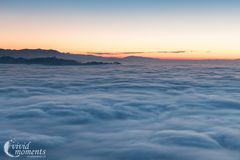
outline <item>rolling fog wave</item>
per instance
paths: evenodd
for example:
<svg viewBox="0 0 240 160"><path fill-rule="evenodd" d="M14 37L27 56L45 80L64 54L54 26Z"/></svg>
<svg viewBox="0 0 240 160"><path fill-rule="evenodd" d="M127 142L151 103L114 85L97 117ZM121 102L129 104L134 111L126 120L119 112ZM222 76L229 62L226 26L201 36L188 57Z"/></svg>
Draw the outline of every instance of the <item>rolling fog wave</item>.
<svg viewBox="0 0 240 160"><path fill-rule="evenodd" d="M47 159L80 160L190 160L239 160L240 155L240 62L162 62L158 63L134 64L95 66L66 66L62 67L21 65L0 65L0 139L1 145L8 140L14 138L26 141L30 140L39 146L47 148ZM4 158L4 153L0 150L0 155Z"/></svg>

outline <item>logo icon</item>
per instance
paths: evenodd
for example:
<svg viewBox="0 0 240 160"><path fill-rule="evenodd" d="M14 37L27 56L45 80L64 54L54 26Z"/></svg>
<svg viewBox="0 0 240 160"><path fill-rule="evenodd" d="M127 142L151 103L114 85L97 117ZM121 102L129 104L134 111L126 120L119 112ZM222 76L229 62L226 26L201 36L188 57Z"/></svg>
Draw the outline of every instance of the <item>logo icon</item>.
<svg viewBox="0 0 240 160"><path fill-rule="evenodd" d="M31 146L32 142L31 141L25 142L19 142L14 139L12 139L5 142L3 147L6 155L12 158L24 157L31 158L45 158L46 156L46 149L38 149L34 148Z"/></svg>

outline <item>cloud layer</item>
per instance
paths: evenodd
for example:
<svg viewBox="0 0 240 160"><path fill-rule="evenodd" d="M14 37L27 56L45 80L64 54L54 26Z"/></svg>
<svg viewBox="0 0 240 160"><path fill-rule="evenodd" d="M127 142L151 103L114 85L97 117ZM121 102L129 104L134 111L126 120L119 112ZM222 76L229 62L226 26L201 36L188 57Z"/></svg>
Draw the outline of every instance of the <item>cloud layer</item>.
<svg viewBox="0 0 240 160"><path fill-rule="evenodd" d="M148 159L167 160L239 160L240 140L240 90L239 86L240 78L240 68L237 62L193 62L161 62L161 64L126 64L119 66L94 66L64 67L0 65L0 124L1 128L0 137L1 144L12 138L25 141L31 140L34 144L47 149L47 159L78 160L144 160ZM1 151L1 157L6 156Z"/></svg>
<svg viewBox="0 0 240 160"><path fill-rule="evenodd" d="M159 54L176 54L180 53L178 54L185 53L191 53L194 51L181 50L177 50L175 51L157 51L141 52L88 52L88 54L97 55L106 55L111 56L126 55L138 55L150 53Z"/></svg>

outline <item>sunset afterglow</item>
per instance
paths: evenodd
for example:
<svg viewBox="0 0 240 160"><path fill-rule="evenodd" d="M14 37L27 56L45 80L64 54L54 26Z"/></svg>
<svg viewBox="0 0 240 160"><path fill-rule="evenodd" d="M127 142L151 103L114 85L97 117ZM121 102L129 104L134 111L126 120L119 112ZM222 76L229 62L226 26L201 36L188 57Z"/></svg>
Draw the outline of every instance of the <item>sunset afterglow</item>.
<svg viewBox="0 0 240 160"><path fill-rule="evenodd" d="M239 44L240 40L240 11L238 7L240 2L233 0L225 1L205 0L201 1L189 0L180 1L176 0L163 1L159 0L127 0L117 1L103 0L99 1L71 0L67 1L59 0L45 0L39 1L25 0L21 1L13 0L0 2L0 16L1 22L0 36L0 48L9 49L38 48L51 49L78 54L87 54L101 53L101 56L111 56L116 57L133 56L139 56L154 57L168 59L236 59L240 58L240 48Z"/></svg>

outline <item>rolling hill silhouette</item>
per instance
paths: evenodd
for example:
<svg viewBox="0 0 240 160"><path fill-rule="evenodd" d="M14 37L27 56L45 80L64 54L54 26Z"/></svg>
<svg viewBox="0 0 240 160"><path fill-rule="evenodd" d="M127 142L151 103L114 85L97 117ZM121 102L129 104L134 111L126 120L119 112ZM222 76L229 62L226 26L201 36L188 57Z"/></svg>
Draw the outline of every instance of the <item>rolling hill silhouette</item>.
<svg viewBox="0 0 240 160"><path fill-rule="evenodd" d="M136 61L159 61L159 59L149 58L135 56L131 56L123 58L110 58L98 56L91 55L75 54L66 53L60 52L56 50L52 50L36 49L28 49L16 50L4 49L0 49L0 57L5 57L24 58L28 59L31 58L39 58L54 57L69 60L73 60L81 62L93 62L91 61L100 62L113 62Z"/></svg>

